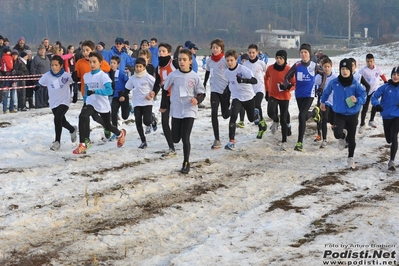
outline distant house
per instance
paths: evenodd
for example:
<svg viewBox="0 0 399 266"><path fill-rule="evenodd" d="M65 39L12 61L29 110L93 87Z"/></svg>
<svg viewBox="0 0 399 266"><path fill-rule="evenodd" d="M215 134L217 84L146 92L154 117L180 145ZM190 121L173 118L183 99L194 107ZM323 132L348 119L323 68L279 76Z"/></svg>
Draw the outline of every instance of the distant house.
<svg viewBox="0 0 399 266"><path fill-rule="evenodd" d="M97 0L78 0L77 9L78 13L94 12L98 10L98 5Z"/></svg>
<svg viewBox="0 0 399 266"><path fill-rule="evenodd" d="M92 21L94 18L95 14L98 10L98 1L96 0L78 0L76 6L76 16L78 20L85 20Z"/></svg>
<svg viewBox="0 0 399 266"><path fill-rule="evenodd" d="M304 34L306 32L301 31L291 30L280 30L264 29L260 29L255 31L255 33L259 33L260 35L260 43L265 47L277 47L289 49L290 48L298 48L299 44L301 43L300 38L300 36Z"/></svg>

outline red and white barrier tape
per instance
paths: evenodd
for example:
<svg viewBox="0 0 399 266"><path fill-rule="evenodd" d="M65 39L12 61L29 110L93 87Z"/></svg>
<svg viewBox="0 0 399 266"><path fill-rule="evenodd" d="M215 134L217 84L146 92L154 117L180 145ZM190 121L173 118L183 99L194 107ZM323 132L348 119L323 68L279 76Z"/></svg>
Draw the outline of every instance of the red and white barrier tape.
<svg viewBox="0 0 399 266"><path fill-rule="evenodd" d="M18 86L4 87L0 88L0 91L4 91L18 89L31 89L36 87L36 85L31 85L27 86ZM79 84L81 84L81 82L76 83ZM80 86L78 90L80 91ZM45 87L44 85L43 87Z"/></svg>
<svg viewBox="0 0 399 266"><path fill-rule="evenodd" d="M34 80L38 80L41 78L39 77L33 77L31 78L12 78L0 79L0 81L23 81Z"/></svg>
<svg viewBox="0 0 399 266"><path fill-rule="evenodd" d="M32 88L36 87L34 86L36 85L33 85L29 86L20 86L10 87L6 87L0 88L0 91L5 91L17 89Z"/></svg>
<svg viewBox="0 0 399 266"><path fill-rule="evenodd" d="M24 75L18 76L14 75L8 76L0 76L0 80L17 78L27 78L36 77L40 77L44 74L35 74L31 75Z"/></svg>

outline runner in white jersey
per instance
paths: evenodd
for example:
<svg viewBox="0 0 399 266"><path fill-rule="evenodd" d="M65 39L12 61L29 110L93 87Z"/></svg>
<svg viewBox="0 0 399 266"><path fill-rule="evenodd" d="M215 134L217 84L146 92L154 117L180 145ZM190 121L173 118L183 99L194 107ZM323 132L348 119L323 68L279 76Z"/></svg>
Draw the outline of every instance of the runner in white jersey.
<svg viewBox="0 0 399 266"><path fill-rule="evenodd" d="M137 148L144 149L147 147L146 136L145 138L143 127L143 123L148 127L155 124L154 131L156 130L156 119L152 114L152 109L154 102L155 93L153 89L155 81L155 78L147 72L146 67L147 63L145 59L141 58L137 58L135 66L135 73L129 79L125 85L125 89L133 91L132 104L134 109L135 121L137 131L141 140L141 145Z"/></svg>
<svg viewBox="0 0 399 266"><path fill-rule="evenodd" d="M378 66L375 65L375 60L373 54L366 54L366 66L362 68L359 72L366 80L370 85L370 89L367 94L367 98L365 103L363 106L361 113L361 120L360 127L358 132L363 133L365 126L365 120L366 116L369 106L372 95L377 89L380 84L380 80L381 78L385 84L387 82L387 78L383 73ZM370 113L369 127L376 128L377 126L374 120L376 112L375 107L372 107L371 114Z"/></svg>
<svg viewBox="0 0 399 266"><path fill-rule="evenodd" d="M353 75L354 79L358 81L364 88L365 88L367 95L370 90L370 85L362 75L357 71L356 72L357 66L357 64L355 59L353 58L348 58L352 61L352 65ZM365 128L365 125L359 127L358 132L360 134L362 134Z"/></svg>
<svg viewBox="0 0 399 266"><path fill-rule="evenodd" d="M256 44L250 44L248 47L248 53L249 59L243 65L251 70L255 77L257 81L257 83L253 85L252 84L255 95L255 124L258 124L259 129L257 136L258 139L262 139L263 135L266 131L267 127L265 119L263 118L263 114L261 105L264 98L265 90L264 80L264 76L266 71L266 65L264 61L258 59L258 48Z"/></svg>
<svg viewBox="0 0 399 266"><path fill-rule="evenodd" d="M108 96L113 94L112 85L111 86L112 81L107 74L103 72L100 68L103 58L101 54L97 52L91 52L89 55L89 59L91 72L85 73L83 77L85 82L84 99L86 103L79 116L79 133L80 145L72 152L75 154L85 154L87 149L91 146L90 137L90 116L96 113L100 115L103 121L105 129L110 131L118 136L117 146L122 147L125 141L125 137L126 133L125 129L119 130L110 123L111 116L110 114L111 108Z"/></svg>
<svg viewBox="0 0 399 266"><path fill-rule="evenodd" d="M370 91L370 85L362 75L357 71L356 72L357 66L357 64L355 59L353 58L349 58L352 62L352 67L353 75L354 79L358 81L365 89L367 93Z"/></svg>
<svg viewBox="0 0 399 266"><path fill-rule="evenodd" d="M318 135L322 141L320 148L327 148L327 123L334 124L334 113L332 109L333 103L333 90L325 103L326 108L325 111L322 111L322 122L317 123ZM338 75L333 71L332 66L332 62L329 57L325 57L320 63L323 69L326 74L326 78L325 85L326 87L330 81L338 77ZM318 89L322 82L322 76L318 73L315 78L315 82L316 92L318 96L318 105L320 105L320 101L322 90ZM317 136L315 140L318 140Z"/></svg>
<svg viewBox="0 0 399 266"><path fill-rule="evenodd" d="M54 115L55 136L55 140L51 145L50 149L55 151L60 149L61 138L62 128L68 129L71 135L71 140L73 143L76 142L77 134L77 127L72 125L66 120L65 115L69 108L70 104L70 100L71 96L69 87L72 82L71 75L65 71L63 67L64 61L60 56L56 55L51 58L51 70L43 75L38 82L35 88L42 86L46 86L48 89L49 101L49 105Z"/></svg>
<svg viewBox="0 0 399 266"><path fill-rule="evenodd" d="M168 90L170 87L170 115L172 118L172 139L175 144L182 140L184 157L182 167L180 172L184 174L188 174L190 170L190 163L189 159L191 147L190 137L194 122L197 117L198 109L198 104L204 100L205 96L205 89L202 84L199 75L191 69L192 59L192 54L190 50L186 49L181 49L178 56L179 68L168 75L164 82L163 90Z"/></svg>
<svg viewBox="0 0 399 266"><path fill-rule="evenodd" d="M218 115L219 103L221 107L222 118L226 119L228 118L230 103L230 91L228 88L228 82L225 76L224 77L224 72L227 68L227 64L224 55L224 51L225 45L222 39L215 39L210 42L212 54L207 60L206 63L206 71L203 85L206 89L206 84L210 76L210 89L211 93L210 97L211 103L211 115L212 125L214 136L214 142L210 149L219 149L221 146L219 131Z"/></svg>
<svg viewBox="0 0 399 266"><path fill-rule="evenodd" d="M255 117L255 102L254 98L255 94L252 85L257 83L257 81L250 69L242 65L238 65L238 53L234 50L227 51L225 56L228 67L225 71L225 75L229 83L229 88L231 92L232 103L230 116L229 127L229 137L230 141L225 147L225 149L234 150L235 148L235 138L236 122L239 113L242 107L244 108L247 114L247 117L250 122L253 122Z"/></svg>

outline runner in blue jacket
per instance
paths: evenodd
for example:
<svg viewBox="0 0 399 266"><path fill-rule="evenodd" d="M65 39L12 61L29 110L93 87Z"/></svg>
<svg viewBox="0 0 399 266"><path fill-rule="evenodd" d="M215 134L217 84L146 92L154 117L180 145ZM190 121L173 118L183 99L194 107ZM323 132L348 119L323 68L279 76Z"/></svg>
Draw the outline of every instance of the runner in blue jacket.
<svg viewBox="0 0 399 266"><path fill-rule="evenodd" d="M332 110L336 113L334 125L334 135L337 140L338 138L338 148L342 151L348 142L348 165L351 169L355 169L354 152L356 145L355 138L359 112L366 99L366 92L359 82L354 79L352 73L352 61L346 58L340 61L340 75L335 79L329 82L329 83L322 95L320 109L325 112L325 103L332 92L333 94L333 101Z"/></svg>
<svg viewBox="0 0 399 266"><path fill-rule="evenodd" d="M371 99L372 105L380 112L383 119L383 123L385 138L387 143L391 144L390 151L390 159L388 163L388 171L395 171L396 169L394 162L398 147L399 118L399 66L396 67L391 70L391 79L385 84L379 87L373 95Z"/></svg>

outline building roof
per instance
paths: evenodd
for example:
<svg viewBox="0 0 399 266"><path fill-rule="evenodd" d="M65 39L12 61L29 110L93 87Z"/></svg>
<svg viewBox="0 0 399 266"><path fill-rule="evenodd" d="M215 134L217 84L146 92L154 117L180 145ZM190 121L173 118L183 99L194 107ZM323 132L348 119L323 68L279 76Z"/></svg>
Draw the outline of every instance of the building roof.
<svg viewBox="0 0 399 266"><path fill-rule="evenodd" d="M258 29L260 30L256 30L255 33L263 34L278 35L295 35L300 36L298 35L302 35L306 32L301 31L291 30L274 30L262 29Z"/></svg>

